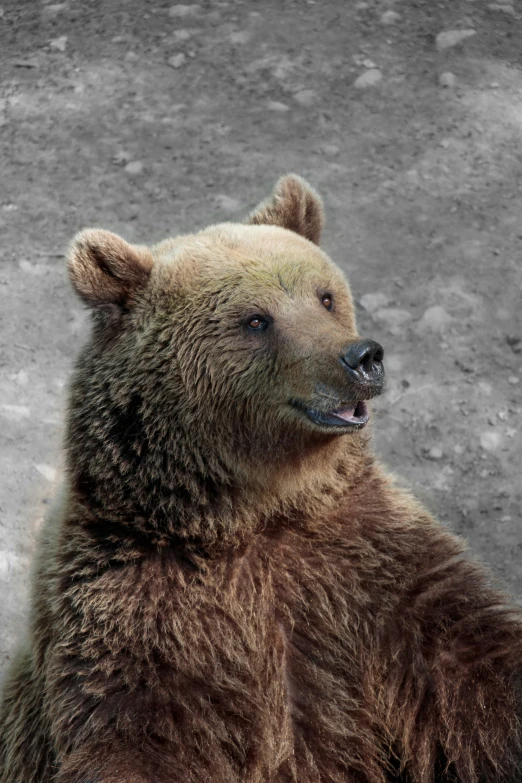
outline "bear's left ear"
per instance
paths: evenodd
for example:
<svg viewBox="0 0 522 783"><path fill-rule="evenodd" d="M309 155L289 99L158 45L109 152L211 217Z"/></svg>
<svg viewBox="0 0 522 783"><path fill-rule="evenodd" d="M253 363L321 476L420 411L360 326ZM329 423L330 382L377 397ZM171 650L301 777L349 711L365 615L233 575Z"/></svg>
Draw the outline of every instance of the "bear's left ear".
<svg viewBox="0 0 522 783"><path fill-rule="evenodd" d="M257 225L277 225L295 232L303 236L314 243L319 245L321 231L324 224L324 216L322 200L312 187L302 178L293 174L289 174L278 181L271 197L264 201L249 215L248 222Z"/></svg>
<svg viewBox="0 0 522 783"><path fill-rule="evenodd" d="M90 306L114 305L125 308L130 304L135 293L147 283L153 264L153 257L149 249L145 247L131 245L115 234L101 229L85 229L75 236L71 244L68 259L69 274L74 288L81 298Z"/></svg>

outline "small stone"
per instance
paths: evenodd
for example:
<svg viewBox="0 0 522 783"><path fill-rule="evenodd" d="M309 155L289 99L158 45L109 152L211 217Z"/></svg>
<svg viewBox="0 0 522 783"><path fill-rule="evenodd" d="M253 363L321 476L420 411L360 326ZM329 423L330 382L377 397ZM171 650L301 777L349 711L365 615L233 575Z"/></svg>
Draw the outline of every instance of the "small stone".
<svg viewBox="0 0 522 783"><path fill-rule="evenodd" d="M167 61L169 66L175 69L178 69L184 65L186 61L186 57L184 53L179 53L170 57L169 57Z"/></svg>
<svg viewBox="0 0 522 783"><path fill-rule="evenodd" d="M49 43L50 48L57 51L64 52L67 45L68 37L64 35L51 40Z"/></svg>
<svg viewBox="0 0 522 783"><path fill-rule="evenodd" d="M439 142L439 146L445 149L449 148L450 144L450 140L446 138L444 139L443 139Z"/></svg>
<svg viewBox="0 0 522 783"><path fill-rule="evenodd" d="M492 3L487 6L488 10L495 12L501 12L509 15L515 17L516 15L514 7L510 4Z"/></svg>
<svg viewBox="0 0 522 783"><path fill-rule="evenodd" d="M58 3L47 5L42 8L42 15L49 17L55 16L61 12L68 9L68 3Z"/></svg>
<svg viewBox="0 0 522 783"><path fill-rule="evenodd" d="M335 157L340 154L340 149L339 145L326 143L322 144L320 149L323 154L329 157Z"/></svg>
<svg viewBox="0 0 522 783"><path fill-rule="evenodd" d="M361 0L361 1L356 3L355 8L356 11L367 10L369 7L369 3L364 1L365 0Z"/></svg>
<svg viewBox="0 0 522 783"><path fill-rule="evenodd" d="M401 18L400 14L392 10L388 10L381 15L380 20L381 24L386 25L392 25L397 23Z"/></svg>
<svg viewBox="0 0 522 783"><path fill-rule="evenodd" d="M453 47L457 45L466 39L475 35L476 31L472 29L464 29L462 30L450 30L439 33L436 38L436 47L438 50L442 50Z"/></svg>
<svg viewBox="0 0 522 783"><path fill-rule="evenodd" d="M389 302L388 296L382 292L376 292L363 295L359 300L360 306L369 313L371 314L380 308L385 307Z"/></svg>
<svg viewBox="0 0 522 783"><path fill-rule="evenodd" d="M225 194L219 194L215 196L215 201L219 208L226 212L230 214L237 214L241 209L241 204L238 199L236 199Z"/></svg>
<svg viewBox="0 0 522 783"><path fill-rule="evenodd" d="M13 66L20 68L37 69L41 66L39 60L35 57L24 59L18 59L13 61Z"/></svg>
<svg viewBox="0 0 522 783"><path fill-rule="evenodd" d="M509 376L507 380L510 385L516 385L520 382L518 377L516 376Z"/></svg>
<svg viewBox="0 0 522 783"><path fill-rule="evenodd" d="M127 39L125 35L116 35L118 36L114 36L111 40L112 43L116 43L117 44L126 42Z"/></svg>
<svg viewBox="0 0 522 783"><path fill-rule="evenodd" d="M375 63L370 59L368 58L364 58L360 63L364 68L369 69L376 69L377 67L376 63Z"/></svg>
<svg viewBox="0 0 522 783"><path fill-rule="evenodd" d="M143 171L143 163L140 161L130 161L125 167L125 172L132 176L140 175Z"/></svg>
<svg viewBox="0 0 522 783"><path fill-rule="evenodd" d="M408 311L398 308L389 307L385 308L380 308L373 313L373 319L386 325L392 334L398 334L402 327L410 321L412 317Z"/></svg>
<svg viewBox="0 0 522 783"><path fill-rule="evenodd" d="M481 447L485 451L492 453L498 451L501 446L503 441L503 437L501 433L497 430L487 431L481 434L479 439Z"/></svg>
<svg viewBox="0 0 522 783"><path fill-rule="evenodd" d="M177 43L186 41L190 39L193 35L193 31L186 29L180 29L173 32L173 38Z"/></svg>
<svg viewBox="0 0 522 783"><path fill-rule="evenodd" d="M503 422L507 421L508 417L508 415L507 411L500 410L497 414L498 419Z"/></svg>
<svg viewBox="0 0 522 783"><path fill-rule="evenodd" d="M184 18L189 16L193 16L198 14L200 9L198 5L192 5L178 4L173 6L169 10L169 16L176 18Z"/></svg>
<svg viewBox="0 0 522 783"><path fill-rule="evenodd" d="M369 87L377 85L382 79L382 73L379 69L373 68L368 70L362 74L354 81L353 86L357 89L365 89Z"/></svg>
<svg viewBox="0 0 522 783"><path fill-rule="evenodd" d="M455 454L459 455L459 456L463 454L465 450L463 446L462 445L457 443L454 447L453 449L455 453Z"/></svg>
<svg viewBox="0 0 522 783"><path fill-rule="evenodd" d="M445 88L453 88L456 83L456 76L451 72L443 72L439 77L439 85Z"/></svg>
<svg viewBox="0 0 522 783"><path fill-rule="evenodd" d="M419 322L419 326L434 332L440 332L453 320L451 317L441 305L435 305L435 306L428 308L423 315Z"/></svg>
<svg viewBox="0 0 522 783"><path fill-rule="evenodd" d="M506 342L510 347L514 353L518 353L522 352L522 338L517 335L506 335Z"/></svg>
<svg viewBox="0 0 522 783"><path fill-rule="evenodd" d="M512 427L508 427L507 429L506 427L506 436L511 439L516 437L518 435L518 431L517 429Z"/></svg>
<svg viewBox="0 0 522 783"><path fill-rule="evenodd" d="M294 100L301 106L309 108L315 105L317 101L317 96L314 90L308 89L304 89L297 92L293 95Z"/></svg>
<svg viewBox="0 0 522 783"><path fill-rule="evenodd" d="M0 413L7 419L15 421L30 417L31 413L30 409L26 406L20 405L4 404L0 404Z"/></svg>
<svg viewBox="0 0 522 783"><path fill-rule="evenodd" d="M281 102L275 101L269 101L267 105L267 109L274 112L281 113L285 113L290 111L290 107L286 104Z"/></svg>
<svg viewBox="0 0 522 783"><path fill-rule="evenodd" d="M439 446L432 446L426 453L426 457L431 460L437 461L443 459L444 455L443 449Z"/></svg>
<svg viewBox="0 0 522 783"><path fill-rule="evenodd" d="M48 481L53 483L56 479L57 473L56 469L46 464L36 464L35 469Z"/></svg>
<svg viewBox="0 0 522 783"><path fill-rule="evenodd" d="M244 45L248 43L251 38L251 32L247 30L232 32L229 39L232 45Z"/></svg>
<svg viewBox="0 0 522 783"><path fill-rule="evenodd" d="M121 165L125 164L129 162L131 157L130 153L124 150L119 150L112 156L112 161L116 164Z"/></svg>
<svg viewBox="0 0 522 783"><path fill-rule="evenodd" d="M125 56L125 61L131 63L135 63L139 61L139 56L136 52L132 51L128 51Z"/></svg>

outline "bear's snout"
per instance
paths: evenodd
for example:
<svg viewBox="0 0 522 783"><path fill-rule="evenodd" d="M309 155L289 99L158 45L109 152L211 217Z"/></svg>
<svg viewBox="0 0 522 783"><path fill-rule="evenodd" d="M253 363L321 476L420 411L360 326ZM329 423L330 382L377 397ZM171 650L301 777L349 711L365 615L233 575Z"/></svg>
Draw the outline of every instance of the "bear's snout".
<svg viewBox="0 0 522 783"><path fill-rule="evenodd" d="M382 346L374 340L368 339L352 343L343 351L340 360L343 368L351 381L363 385L367 388L371 388L373 392L381 392L384 382L384 368L382 363L384 352Z"/></svg>

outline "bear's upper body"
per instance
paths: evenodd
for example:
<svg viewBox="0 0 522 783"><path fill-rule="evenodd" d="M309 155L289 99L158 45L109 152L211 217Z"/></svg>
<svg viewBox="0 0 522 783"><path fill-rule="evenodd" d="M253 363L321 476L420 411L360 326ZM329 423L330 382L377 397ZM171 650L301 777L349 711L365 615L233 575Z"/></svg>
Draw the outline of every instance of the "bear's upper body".
<svg viewBox="0 0 522 783"><path fill-rule="evenodd" d="M240 783L382 783L388 781L484 783L522 781L521 725L522 621L490 585L482 569L463 556L463 546L376 465L367 433L368 400L383 389L382 347L358 335L351 292L342 273L318 246L323 214L319 198L299 177L281 179L272 198L258 207L245 225L223 224L149 248L132 246L107 231L87 230L77 236L70 253L70 276L79 295L94 310L93 334L81 355L72 381L66 442L67 478L63 495L44 532L36 571L30 631L9 676L0 720L0 783Z"/></svg>

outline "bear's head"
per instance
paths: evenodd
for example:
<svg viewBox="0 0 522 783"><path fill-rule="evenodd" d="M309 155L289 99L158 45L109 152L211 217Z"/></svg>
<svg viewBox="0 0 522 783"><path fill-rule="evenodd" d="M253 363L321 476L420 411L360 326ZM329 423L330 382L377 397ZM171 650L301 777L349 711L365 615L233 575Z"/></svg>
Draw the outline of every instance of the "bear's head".
<svg viewBox="0 0 522 783"><path fill-rule="evenodd" d="M259 206L244 224L216 224L197 234L169 239L152 248L133 246L107 231L87 229L74 239L69 258L70 277L78 294L94 310L93 336L81 355L72 388L67 448L75 490L99 512L127 518L129 509L145 520L176 517L189 535L198 529L202 513L210 520L241 505L246 494L264 501L299 484L296 477L331 468L332 461L362 459L367 441L361 432L369 417L366 401L383 389L382 348L372 340L362 340L357 333L352 296L343 274L318 246L324 216L320 198L301 178L291 175L280 180L271 198Z"/></svg>

